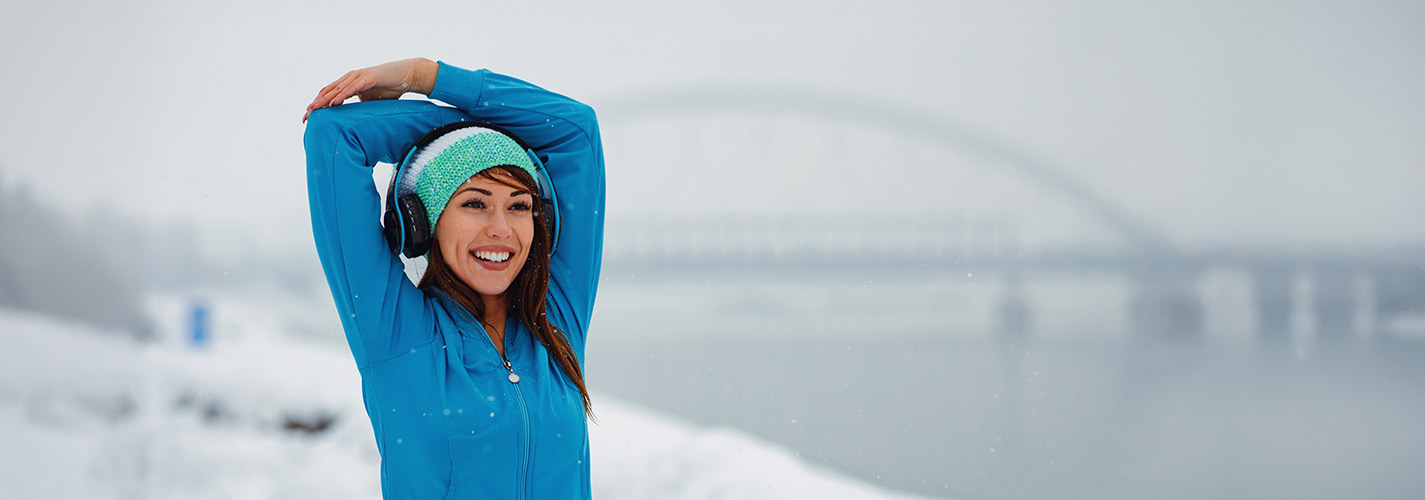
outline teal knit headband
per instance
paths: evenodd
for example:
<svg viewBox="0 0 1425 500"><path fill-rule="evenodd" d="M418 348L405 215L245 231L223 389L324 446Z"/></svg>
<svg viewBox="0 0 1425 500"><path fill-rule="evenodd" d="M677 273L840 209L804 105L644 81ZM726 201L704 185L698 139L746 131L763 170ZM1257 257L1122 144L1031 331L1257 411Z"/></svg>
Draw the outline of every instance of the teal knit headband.
<svg viewBox="0 0 1425 500"><path fill-rule="evenodd" d="M498 131L474 126L455 130L435 140L416 154L406 166L398 190L398 195L410 192L416 193L425 207L432 235L439 217L450 198L458 188L476 174L489 168L501 166L514 166L522 168L537 180L539 176L528 152L513 139Z"/></svg>

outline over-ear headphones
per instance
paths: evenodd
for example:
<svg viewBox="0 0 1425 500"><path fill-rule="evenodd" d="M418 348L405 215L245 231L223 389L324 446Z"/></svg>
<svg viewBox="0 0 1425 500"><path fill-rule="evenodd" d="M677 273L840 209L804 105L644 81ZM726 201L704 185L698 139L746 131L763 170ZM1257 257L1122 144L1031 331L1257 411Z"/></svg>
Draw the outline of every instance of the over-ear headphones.
<svg viewBox="0 0 1425 500"><path fill-rule="evenodd" d="M403 156L401 162L397 164L386 193L383 228L390 252L410 258L426 255L429 250L433 237L426 208L417 194L413 192L398 195L397 189L408 165L417 152L448 133L468 127L478 127L496 131L512 139L529 155L536 171L535 180L539 191L538 196L550 234L550 251L552 255L558 243L558 205L553 183L538 155L522 139L501 127L489 123L476 121L458 121L441 126L421 136Z"/></svg>

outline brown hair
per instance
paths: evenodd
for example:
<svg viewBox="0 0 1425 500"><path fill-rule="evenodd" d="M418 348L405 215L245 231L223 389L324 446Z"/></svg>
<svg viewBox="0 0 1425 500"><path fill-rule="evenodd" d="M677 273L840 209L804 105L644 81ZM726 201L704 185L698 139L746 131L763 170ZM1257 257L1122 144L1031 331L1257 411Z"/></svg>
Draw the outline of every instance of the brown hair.
<svg viewBox="0 0 1425 500"><path fill-rule="evenodd" d="M585 413L592 416L591 400L583 379L581 368L570 343L563 333L548 322L545 312L545 298L548 290L550 254L550 232L538 197L533 205L535 229L527 260L505 293L508 298L509 314L518 318L558 363L564 373L580 391ZM433 235L426 270L419 284L422 289L436 288L444 292L478 319L484 319L484 305L477 292L457 277L446 264L440 249L440 245ZM538 192L536 182L530 174L518 167L502 166L483 170L474 176L496 181L534 193ZM520 184L512 184L512 179Z"/></svg>

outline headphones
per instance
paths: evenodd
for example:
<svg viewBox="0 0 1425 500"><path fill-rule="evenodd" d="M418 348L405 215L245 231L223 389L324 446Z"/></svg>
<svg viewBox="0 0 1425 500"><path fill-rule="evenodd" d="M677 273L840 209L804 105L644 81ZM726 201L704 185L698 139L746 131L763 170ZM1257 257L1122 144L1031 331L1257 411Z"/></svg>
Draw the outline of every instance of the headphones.
<svg viewBox="0 0 1425 500"><path fill-rule="evenodd" d="M450 132L469 127L478 127L496 131L515 141L530 157L535 168L539 202L551 235L550 250L551 255L557 247L559 234L558 227L559 219L557 199L553 183L538 155L519 137L501 127L489 123L476 121L457 121L439 127L421 136L405 154L393 173L385 198L385 213L382 220L384 233L392 255L403 255L408 258L415 258L427 254L433 237L424 204L415 192L397 196L396 190L405 168L418 151Z"/></svg>

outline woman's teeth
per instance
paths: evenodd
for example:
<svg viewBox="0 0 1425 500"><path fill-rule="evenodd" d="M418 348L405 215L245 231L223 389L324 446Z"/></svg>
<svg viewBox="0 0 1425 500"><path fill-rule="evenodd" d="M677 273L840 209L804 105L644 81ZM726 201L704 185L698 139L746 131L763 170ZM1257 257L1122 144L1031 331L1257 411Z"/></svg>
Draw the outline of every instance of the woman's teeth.
<svg viewBox="0 0 1425 500"><path fill-rule="evenodd" d="M496 262L502 262L508 260L513 254L509 252L475 252L476 257L481 260Z"/></svg>

